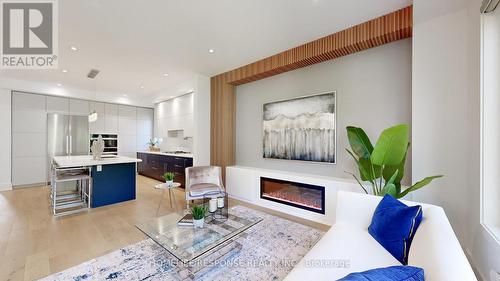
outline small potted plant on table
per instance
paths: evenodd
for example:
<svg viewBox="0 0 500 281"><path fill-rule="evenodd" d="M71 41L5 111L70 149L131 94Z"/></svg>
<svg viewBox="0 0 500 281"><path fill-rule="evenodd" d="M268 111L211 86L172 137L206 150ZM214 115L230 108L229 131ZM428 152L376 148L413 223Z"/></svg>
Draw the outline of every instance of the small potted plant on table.
<svg viewBox="0 0 500 281"><path fill-rule="evenodd" d="M169 187L173 186L173 182L175 175L173 172L166 172L163 176L166 183L168 187Z"/></svg>
<svg viewBox="0 0 500 281"><path fill-rule="evenodd" d="M203 228L204 224L204 220L206 211L206 207L203 205L194 205L191 209L191 213L193 217L193 224L194 228Z"/></svg>

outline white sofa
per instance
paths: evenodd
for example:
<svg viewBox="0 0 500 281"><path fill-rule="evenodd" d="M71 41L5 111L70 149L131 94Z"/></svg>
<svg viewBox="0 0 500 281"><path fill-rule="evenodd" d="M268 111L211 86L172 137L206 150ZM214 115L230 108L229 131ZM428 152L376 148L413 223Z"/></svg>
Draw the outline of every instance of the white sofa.
<svg viewBox="0 0 500 281"><path fill-rule="evenodd" d="M356 193L339 191L336 210L336 222L331 228L293 269L285 279L286 281L321 280L336 280L343 277L352 272L358 272L376 268L392 266L401 264L374 239L367 231L374 211L382 197ZM425 273L425 280L436 281L456 280L467 281L477 280L442 208L437 206L415 202L403 201L406 205L422 205L423 211L423 220L416 233L412 242L409 255L409 265L423 268Z"/></svg>

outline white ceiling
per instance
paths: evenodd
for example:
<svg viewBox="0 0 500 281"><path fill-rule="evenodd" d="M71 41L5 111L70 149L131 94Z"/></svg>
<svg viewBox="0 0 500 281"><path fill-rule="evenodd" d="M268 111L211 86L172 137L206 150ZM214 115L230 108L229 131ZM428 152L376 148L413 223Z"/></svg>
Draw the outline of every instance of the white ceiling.
<svg viewBox="0 0 500 281"><path fill-rule="evenodd" d="M107 98L123 98L124 93L130 100L151 100L160 93L191 78L195 74L210 76L241 66L290 48L313 40L412 4L410 0L241 0L148 0L94 0L66 1L59 0L59 70L34 70L30 71L2 70L0 74L3 78L31 81L51 86L61 83L63 88L106 92ZM102 71L96 80L87 79L86 75L92 67ZM74 52L69 49L70 44L76 46L81 50ZM208 49L214 49L215 53L209 55ZM69 73L62 73L60 69L67 69ZM165 78L162 73L169 73Z"/></svg>

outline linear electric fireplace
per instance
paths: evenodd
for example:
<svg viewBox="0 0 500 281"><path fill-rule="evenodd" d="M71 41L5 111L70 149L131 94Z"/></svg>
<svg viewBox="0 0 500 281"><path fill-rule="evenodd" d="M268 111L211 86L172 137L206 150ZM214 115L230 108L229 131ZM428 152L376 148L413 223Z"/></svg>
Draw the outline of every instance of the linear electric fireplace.
<svg viewBox="0 0 500 281"><path fill-rule="evenodd" d="M261 185L260 194L260 198L292 206L322 214L325 214L325 187L283 180L261 177L260 180Z"/></svg>

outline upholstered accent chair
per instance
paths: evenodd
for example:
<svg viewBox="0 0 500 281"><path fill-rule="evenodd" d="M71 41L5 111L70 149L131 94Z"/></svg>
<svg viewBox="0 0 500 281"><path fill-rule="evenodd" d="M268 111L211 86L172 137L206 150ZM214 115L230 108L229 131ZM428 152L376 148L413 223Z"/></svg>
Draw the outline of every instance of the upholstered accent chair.
<svg viewBox="0 0 500 281"><path fill-rule="evenodd" d="M223 191L225 190L222 179L222 174L221 167L215 166L197 166L186 168L186 177L185 192L187 208L189 209L189 204L191 200L202 199L206 193L211 192Z"/></svg>

